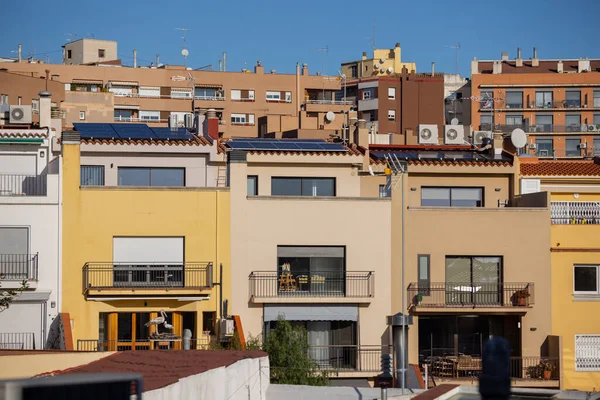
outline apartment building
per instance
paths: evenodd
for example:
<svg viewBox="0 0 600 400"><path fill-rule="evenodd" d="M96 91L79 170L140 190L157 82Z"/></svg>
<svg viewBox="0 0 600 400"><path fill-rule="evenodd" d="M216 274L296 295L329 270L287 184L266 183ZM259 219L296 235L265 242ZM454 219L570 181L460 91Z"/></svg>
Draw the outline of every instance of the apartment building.
<svg viewBox="0 0 600 400"><path fill-rule="evenodd" d="M241 317L246 337L253 336L265 337L281 317L307 329L311 356L320 368L330 370L332 378L352 377L371 378L379 373L381 353L390 353L385 316L389 314L392 287L389 283L391 260L390 241L385 238L391 228L390 199L375 194L369 197L360 195L360 176L364 158L357 148L329 142L294 140L233 139L225 144L227 148L231 191L231 262L235 271L232 275L232 313Z"/></svg>
<svg viewBox="0 0 600 400"><path fill-rule="evenodd" d="M82 38L68 43L63 46L63 64L72 65L93 64L98 63L113 62L119 59L118 54L118 45L116 41L100 40L88 38Z"/></svg>
<svg viewBox="0 0 600 400"><path fill-rule="evenodd" d="M586 160L542 160L534 158L524 159L521 165L522 191L533 193L540 191L549 192L551 197L551 243L552 279L551 283L552 297L552 333L562 338L561 354L563 369L562 388L592 391L600 387L600 323L594 316L600 312L598 300L599 296L600 232L600 195L597 187L600 182L600 159Z"/></svg>
<svg viewBox="0 0 600 400"><path fill-rule="evenodd" d="M589 157L600 151L600 72L600 60L581 59L577 60L540 60L534 47L533 56L530 60L523 60L520 48L514 61L509 59L508 53L502 53L501 60L485 61L473 60L471 65L473 101L471 106L472 122L474 130L508 133L517 128L527 131L529 144L523 153L545 158L574 158Z"/></svg>
<svg viewBox="0 0 600 400"><path fill-rule="evenodd" d="M40 115L42 128L0 128L0 290L19 289L25 283L27 288L18 294L8 308L0 310L0 349L45 349L51 326L61 307L61 255L61 201L59 160L53 156L51 142L58 132L45 128L51 125L51 100L48 92L42 92L40 98Z"/></svg>
<svg viewBox="0 0 600 400"><path fill-rule="evenodd" d="M508 153L491 150L475 150L468 146L403 146L369 145L369 154L374 173L388 169L388 176L364 176L362 181L364 195L373 195L383 190L392 200L391 232L392 264L390 277L392 314L400 313L406 315L407 345L407 363L426 365L437 382L475 376L481 372L482 347L492 336L503 336L511 345L511 376L514 385L530 384L532 379L544 379L535 372L544 359L557 368L547 384L558 387L558 340L550 336L552 332L550 273L550 214L546 192L518 196L519 160ZM397 160L390 164L385 157Z"/></svg>
<svg viewBox="0 0 600 400"><path fill-rule="evenodd" d="M363 52L360 60L341 63L341 72L349 79L357 79L376 76L389 76L395 73L399 73L405 68L410 72L416 72L416 63L412 62L403 62L401 58L401 48L400 43L396 43L394 48L390 49L373 49L373 58L367 58L367 53Z"/></svg>
<svg viewBox="0 0 600 400"><path fill-rule="evenodd" d="M230 299L229 194L224 175L219 179L219 166L226 166L213 137L192 135L188 131L153 127L143 124L75 124L76 131L64 133L60 142L63 178L63 200L62 295L64 300L61 312L69 313L74 345L79 350L182 349L181 338L188 329L192 335L191 347L196 348L208 345L215 337L217 319L223 318L222 302ZM164 334L175 334L180 340L165 339Z"/></svg>
<svg viewBox="0 0 600 400"><path fill-rule="evenodd" d="M221 137L256 137L260 134L282 136L283 132L288 132L300 129L314 131L324 138L341 131L344 118L342 111L348 112L352 104L343 100L340 78L309 75L307 65L296 65L296 74L278 74L273 70L266 72L259 60L252 71L245 69L240 72L222 72L201 70L169 65L134 67L97 63L93 65L72 65L7 63L3 65L8 71L34 77L44 76L46 70L50 70L51 79L64 85L65 97L60 106L65 114L64 127L71 129L74 123L83 122L106 123L144 123L159 127L174 126L180 127L186 125L186 116L194 113L203 114L213 108L219 118L219 133ZM260 129L258 125L261 118L265 120Z"/></svg>
<svg viewBox="0 0 600 400"><path fill-rule="evenodd" d="M444 74L444 88L445 110L445 124L450 125L453 119L457 119L459 125L471 126L471 83L469 78L465 78L458 74Z"/></svg>
<svg viewBox="0 0 600 400"><path fill-rule="evenodd" d="M434 131L428 142L433 143L444 143L444 74L417 74L413 72L409 73L404 69L401 73L383 77L370 77L349 81L347 85L348 99L357 101L358 119L364 119L371 133L370 142L376 144L421 144L420 131L426 125Z"/></svg>

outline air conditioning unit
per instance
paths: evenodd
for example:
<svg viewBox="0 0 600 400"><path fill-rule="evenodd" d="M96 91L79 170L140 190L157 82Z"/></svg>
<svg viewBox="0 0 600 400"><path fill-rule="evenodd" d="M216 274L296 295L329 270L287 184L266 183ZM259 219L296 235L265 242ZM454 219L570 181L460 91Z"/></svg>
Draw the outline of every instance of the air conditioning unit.
<svg viewBox="0 0 600 400"><path fill-rule="evenodd" d="M438 144L438 126L431 124L419 124L419 133L418 144Z"/></svg>
<svg viewBox="0 0 600 400"><path fill-rule="evenodd" d="M176 114L171 114L169 117L168 122L168 126L171 128L177 128L178 126L178 119Z"/></svg>
<svg viewBox="0 0 600 400"><path fill-rule="evenodd" d="M223 337L229 337L233 336L234 332L234 321L231 319L221 319L220 322L220 336Z"/></svg>
<svg viewBox="0 0 600 400"><path fill-rule="evenodd" d="M582 149L586 149L587 147L587 143L585 142L583 142L579 144L579 148Z"/></svg>
<svg viewBox="0 0 600 400"><path fill-rule="evenodd" d="M192 114L185 114L185 127L189 129L192 129L194 126L194 115Z"/></svg>
<svg viewBox="0 0 600 400"><path fill-rule="evenodd" d="M25 106L21 105L19 106L10 106L9 117L9 122L12 124L32 124L32 106Z"/></svg>
<svg viewBox="0 0 600 400"><path fill-rule="evenodd" d="M598 131L598 127L595 125L588 125L588 131L592 131L594 132Z"/></svg>
<svg viewBox="0 0 600 400"><path fill-rule="evenodd" d="M445 125L445 129L444 142L446 144L464 144L464 125Z"/></svg>
<svg viewBox="0 0 600 400"><path fill-rule="evenodd" d="M481 145L483 141L485 138L492 139L492 132L490 131L473 131L472 139L472 143L475 145Z"/></svg>
<svg viewBox="0 0 600 400"><path fill-rule="evenodd" d="M529 146L529 149L535 150L537 147L536 143L529 143L528 148Z"/></svg>

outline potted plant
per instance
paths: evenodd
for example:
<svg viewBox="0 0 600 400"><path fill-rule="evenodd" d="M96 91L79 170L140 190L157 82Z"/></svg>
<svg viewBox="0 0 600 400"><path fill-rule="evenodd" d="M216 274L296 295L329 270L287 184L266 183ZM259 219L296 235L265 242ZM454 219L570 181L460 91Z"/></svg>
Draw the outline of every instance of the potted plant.
<svg viewBox="0 0 600 400"><path fill-rule="evenodd" d="M527 300L530 296L529 290L527 288L523 289L520 289L514 292L512 296L512 301L514 306L527 306Z"/></svg>
<svg viewBox="0 0 600 400"><path fill-rule="evenodd" d="M554 369L554 364L549 360L541 360L540 365L543 371L543 379L546 380L550 380L552 372Z"/></svg>

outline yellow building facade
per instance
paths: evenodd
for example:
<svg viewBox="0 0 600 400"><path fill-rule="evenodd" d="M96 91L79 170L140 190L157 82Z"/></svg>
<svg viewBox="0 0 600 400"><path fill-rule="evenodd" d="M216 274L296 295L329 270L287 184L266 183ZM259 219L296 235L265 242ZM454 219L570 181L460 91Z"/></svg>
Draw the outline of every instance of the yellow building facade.
<svg viewBox="0 0 600 400"><path fill-rule="evenodd" d="M192 332L193 343L205 344L215 332L215 325L222 312L222 300L230 298L229 189L209 187L168 187L80 186L82 165L79 134L65 133L62 140L63 208L63 237L62 260L63 312L69 313L75 348L81 350L95 350L102 346L104 350L120 350L150 348L157 346L181 347L181 342L164 343L151 340L153 334L169 331L180 336L186 328ZM165 312L167 324L145 326L150 320L161 316L161 309Z"/></svg>
<svg viewBox="0 0 600 400"><path fill-rule="evenodd" d="M552 334L561 337L561 388L593 391L600 388L600 212L600 160L594 161L537 161L523 163L521 167L522 187L526 190L537 186L538 190L550 192L551 197L551 218L552 308Z"/></svg>

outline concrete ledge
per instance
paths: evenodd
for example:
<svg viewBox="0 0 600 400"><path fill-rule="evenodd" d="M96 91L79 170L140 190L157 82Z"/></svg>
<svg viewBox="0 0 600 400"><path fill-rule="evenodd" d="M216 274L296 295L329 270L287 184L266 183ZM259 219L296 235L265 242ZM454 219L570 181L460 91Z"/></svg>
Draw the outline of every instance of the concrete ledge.
<svg viewBox="0 0 600 400"><path fill-rule="evenodd" d="M223 187L187 187L153 186L146 187L130 186L80 186L80 190L91 191L196 191L219 192L227 192L231 191L229 187L221 188Z"/></svg>
<svg viewBox="0 0 600 400"><path fill-rule="evenodd" d="M247 196L248 200L290 200L313 201L375 201L390 202L392 197L349 197L327 196L268 196L261 195L257 196Z"/></svg>
<svg viewBox="0 0 600 400"><path fill-rule="evenodd" d="M252 296L250 300L251 303L260 304L268 303L273 304L283 304L287 303L292 304L306 304L317 303L321 304L325 303L334 304L343 304L347 303L356 304L369 304L373 301L374 297L301 297L287 297L283 296L277 297L256 297Z"/></svg>

